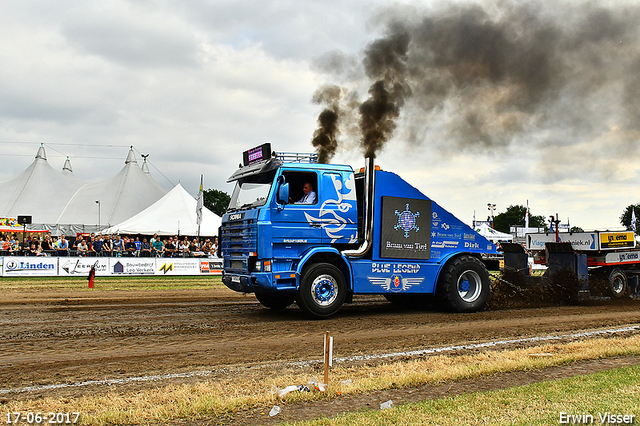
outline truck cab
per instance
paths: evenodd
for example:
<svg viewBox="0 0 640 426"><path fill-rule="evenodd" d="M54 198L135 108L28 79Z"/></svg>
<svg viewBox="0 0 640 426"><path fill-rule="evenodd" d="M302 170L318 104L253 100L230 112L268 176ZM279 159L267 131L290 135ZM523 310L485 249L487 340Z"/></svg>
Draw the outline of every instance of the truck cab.
<svg viewBox="0 0 640 426"><path fill-rule="evenodd" d="M421 296L437 296L452 310L467 312L482 309L489 295L488 271L482 261L482 254L497 254L495 246L395 174L375 169L372 160L364 170L356 172L348 165L318 164L314 154L275 154L268 143L244 153L243 164L228 180L237 182L229 206L222 219L221 248L224 260L223 283L232 290L254 294L263 305L273 309L283 309L295 301L303 311L313 317L326 317L332 315L355 294L381 294L393 302L405 302ZM302 203L304 185L310 186L317 195L313 203Z"/></svg>

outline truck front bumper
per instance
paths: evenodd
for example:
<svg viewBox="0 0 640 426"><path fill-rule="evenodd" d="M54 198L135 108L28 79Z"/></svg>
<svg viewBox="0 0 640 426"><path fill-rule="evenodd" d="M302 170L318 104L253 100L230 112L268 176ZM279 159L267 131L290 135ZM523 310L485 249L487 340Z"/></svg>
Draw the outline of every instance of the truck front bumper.
<svg viewBox="0 0 640 426"><path fill-rule="evenodd" d="M238 292L249 293L253 292L254 288L252 284L252 278L251 276L232 274L224 274L222 278L222 282L230 289Z"/></svg>
<svg viewBox="0 0 640 426"><path fill-rule="evenodd" d="M246 275L230 273L223 273L222 282L230 289L238 292L251 293L257 290L263 292L268 291L293 290L297 289L296 275L293 273L282 276L281 274L267 273L254 273L250 275Z"/></svg>

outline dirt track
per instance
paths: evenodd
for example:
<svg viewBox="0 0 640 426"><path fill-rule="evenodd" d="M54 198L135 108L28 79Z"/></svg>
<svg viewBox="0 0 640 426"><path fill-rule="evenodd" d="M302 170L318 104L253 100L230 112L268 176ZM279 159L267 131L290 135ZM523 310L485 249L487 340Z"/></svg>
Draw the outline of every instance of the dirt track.
<svg viewBox="0 0 640 426"><path fill-rule="evenodd" d="M307 321L294 305L284 312L276 313L261 307L252 296L237 294L225 289L173 291L122 291L70 293L11 293L0 302L0 389L21 389L25 387L205 370L244 369L263 363L320 359L323 333L328 329L335 338L335 356L383 353L507 338L526 337L640 323L640 302L628 300L621 303L605 301L587 306L555 307L480 312L475 314L451 314L404 310L377 296L356 298L353 305L347 305L333 318L323 321ZM73 395L105 391L103 386L85 386L58 390L41 390L34 392L7 392L0 394L0 400L11 400L55 393ZM126 386L133 387L157 386L158 382L142 382Z"/></svg>

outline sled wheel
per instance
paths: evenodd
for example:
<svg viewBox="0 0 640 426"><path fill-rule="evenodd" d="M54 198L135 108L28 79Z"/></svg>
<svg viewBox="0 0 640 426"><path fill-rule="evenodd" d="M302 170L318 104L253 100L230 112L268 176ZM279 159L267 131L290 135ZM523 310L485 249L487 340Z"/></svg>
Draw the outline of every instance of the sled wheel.
<svg viewBox="0 0 640 426"><path fill-rule="evenodd" d="M303 273L297 300L299 307L308 315L317 318L322 318L330 316L337 312L344 302L346 295L346 285L345 278L337 267L327 263L319 263L310 266Z"/></svg>
<svg viewBox="0 0 640 426"><path fill-rule="evenodd" d="M265 307L269 308L273 310L284 310L294 302L295 298L295 294L285 293L255 293L256 299Z"/></svg>
<svg viewBox="0 0 640 426"><path fill-rule="evenodd" d="M471 256L461 256L451 261L446 265L441 273L438 284L438 296L445 309L455 312L476 312L484 307L490 295L490 283L488 273L483 263L475 257Z"/></svg>
<svg viewBox="0 0 640 426"><path fill-rule="evenodd" d="M612 298L616 298L616 299L624 297L627 291L628 286L628 282L626 274L619 268L614 268L608 275L607 279L609 292Z"/></svg>

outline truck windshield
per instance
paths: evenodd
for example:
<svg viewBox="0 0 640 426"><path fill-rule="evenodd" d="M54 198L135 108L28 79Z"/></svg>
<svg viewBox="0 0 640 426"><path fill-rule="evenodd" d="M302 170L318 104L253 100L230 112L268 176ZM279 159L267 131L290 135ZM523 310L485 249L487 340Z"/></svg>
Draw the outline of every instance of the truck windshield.
<svg viewBox="0 0 640 426"><path fill-rule="evenodd" d="M232 195L228 208L229 211L249 208L263 205L266 203L272 182L253 182L240 180L237 183Z"/></svg>

